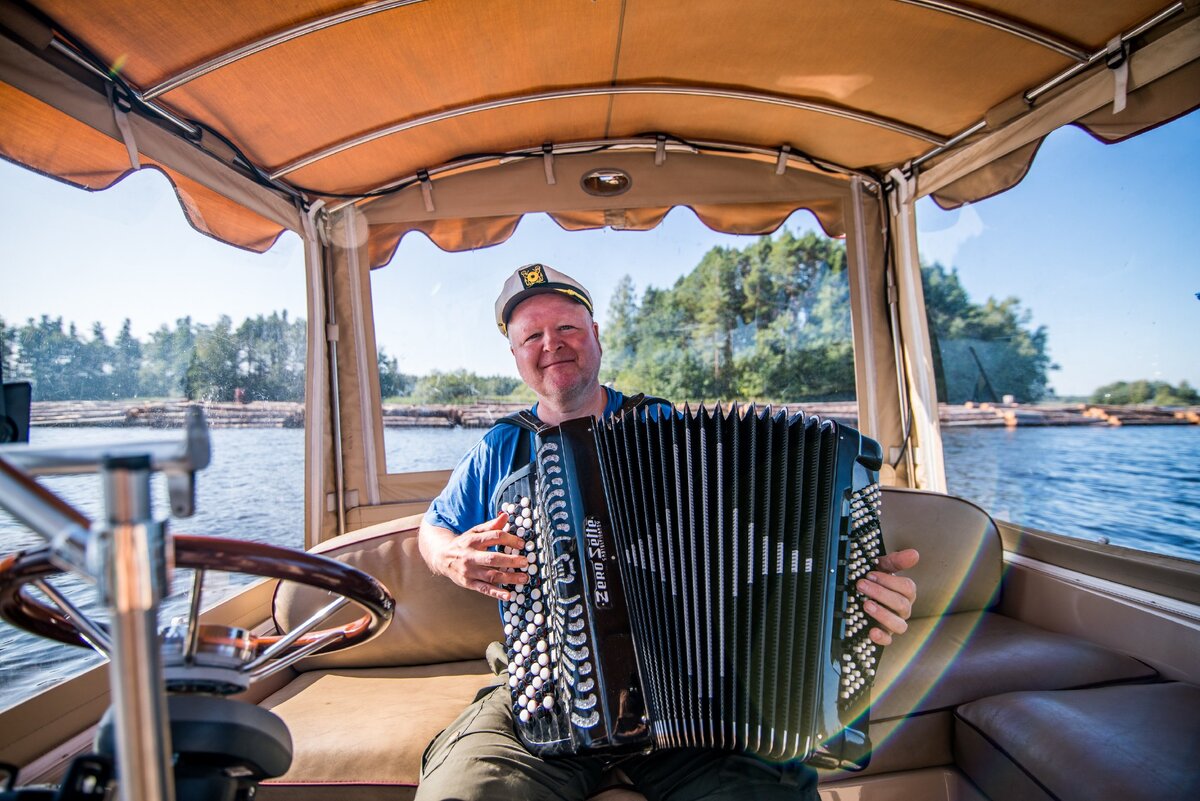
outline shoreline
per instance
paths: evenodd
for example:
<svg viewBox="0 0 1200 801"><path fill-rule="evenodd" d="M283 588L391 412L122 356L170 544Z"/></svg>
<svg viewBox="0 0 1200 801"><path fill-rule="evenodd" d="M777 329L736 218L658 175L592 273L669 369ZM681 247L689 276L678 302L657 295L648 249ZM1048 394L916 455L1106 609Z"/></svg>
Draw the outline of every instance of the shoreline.
<svg viewBox="0 0 1200 801"><path fill-rule="evenodd" d="M939 420L943 427L1112 426L1145 425L1200 425L1200 406L1182 409L1144 406L1123 407L1092 404L1038 404L939 404ZM109 401L34 401L31 412L31 426L136 427L181 428L189 401L178 399L147 401L133 399ZM384 427L487 428L506 415L529 406L525 403L495 401L460 405L432 404L425 405L383 404L382 419ZM302 402L256 401L247 403L229 402L199 402L211 428L303 428L305 412ZM853 400L806 404L789 404L785 407L857 426L857 408Z"/></svg>

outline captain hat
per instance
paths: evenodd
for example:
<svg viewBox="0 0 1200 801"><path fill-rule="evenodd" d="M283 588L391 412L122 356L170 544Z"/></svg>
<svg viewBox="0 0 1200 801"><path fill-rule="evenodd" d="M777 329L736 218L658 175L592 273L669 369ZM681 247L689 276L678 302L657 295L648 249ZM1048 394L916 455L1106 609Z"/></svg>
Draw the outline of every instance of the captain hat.
<svg viewBox="0 0 1200 801"><path fill-rule="evenodd" d="M507 325L516 306L533 295L555 292L560 293L584 306L592 314L593 306L590 295L584 287L571 277L546 265L534 263L520 267L506 281L495 303L496 322L501 334L507 337Z"/></svg>

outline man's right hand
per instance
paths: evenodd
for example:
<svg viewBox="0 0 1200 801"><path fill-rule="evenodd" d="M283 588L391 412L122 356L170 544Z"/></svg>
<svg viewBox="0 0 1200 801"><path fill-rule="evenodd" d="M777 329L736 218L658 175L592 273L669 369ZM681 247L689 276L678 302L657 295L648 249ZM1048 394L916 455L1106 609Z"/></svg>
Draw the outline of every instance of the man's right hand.
<svg viewBox="0 0 1200 801"><path fill-rule="evenodd" d="M505 546L522 551L525 542L514 534L503 530L508 520L507 512L498 516L458 535L450 530L422 523L420 535L421 552L431 570L437 574L445 576L460 586L503 601L510 599L512 585L524 584L529 578L524 570L528 565L526 558L519 554L507 554L502 550Z"/></svg>

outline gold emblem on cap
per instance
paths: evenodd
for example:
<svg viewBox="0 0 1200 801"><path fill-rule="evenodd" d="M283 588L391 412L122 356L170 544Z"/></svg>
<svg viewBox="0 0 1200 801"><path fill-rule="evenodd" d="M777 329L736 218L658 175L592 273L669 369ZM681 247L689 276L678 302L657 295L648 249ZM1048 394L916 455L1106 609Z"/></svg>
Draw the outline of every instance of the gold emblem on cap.
<svg viewBox="0 0 1200 801"><path fill-rule="evenodd" d="M537 264L528 267L519 271L520 276L524 287L528 288L539 284L543 284L547 282L544 271L543 265Z"/></svg>

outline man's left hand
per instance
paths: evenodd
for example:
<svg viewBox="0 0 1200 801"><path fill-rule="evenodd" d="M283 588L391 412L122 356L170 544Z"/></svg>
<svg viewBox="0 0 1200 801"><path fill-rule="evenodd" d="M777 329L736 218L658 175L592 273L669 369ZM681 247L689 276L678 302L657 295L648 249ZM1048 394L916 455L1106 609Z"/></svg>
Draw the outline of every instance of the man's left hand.
<svg viewBox="0 0 1200 801"><path fill-rule="evenodd" d="M873 627L869 633L871 640L880 645L891 645L893 635L903 634L907 629L907 621L911 615L916 596L916 586L912 579L894 574L913 568L919 562L919 553L912 548L881 556L877 568L857 583L859 591L869 598L864 603L864 610L879 623L880 627Z"/></svg>

